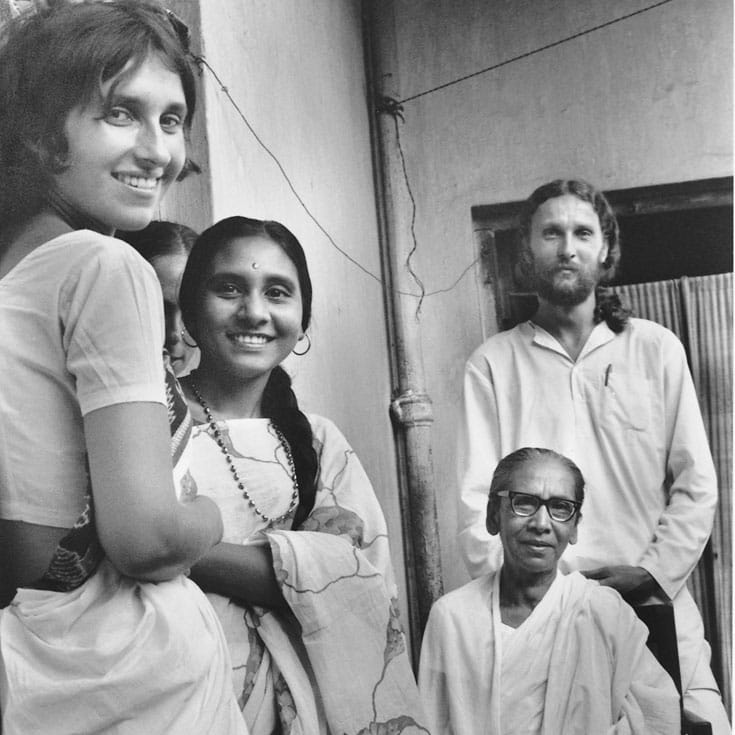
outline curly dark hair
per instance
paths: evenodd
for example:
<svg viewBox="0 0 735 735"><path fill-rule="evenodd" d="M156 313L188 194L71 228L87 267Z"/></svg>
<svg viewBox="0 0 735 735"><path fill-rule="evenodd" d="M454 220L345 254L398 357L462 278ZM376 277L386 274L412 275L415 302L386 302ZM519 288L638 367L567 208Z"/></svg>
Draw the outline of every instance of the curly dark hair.
<svg viewBox="0 0 735 735"><path fill-rule="evenodd" d="M21 223L41 209L52 176L64 170L69 149L63 127L71 110L92 100L104 83L113 80L108 98L118 83L135 73L151 54L156 54L181 80L187 107L185 126L189 128L196 104L196 78L184 40L170 13L154 0L69 1L58 0L47 10L24 13L6 23L0 31L0 207L3 230Z"/></svg>

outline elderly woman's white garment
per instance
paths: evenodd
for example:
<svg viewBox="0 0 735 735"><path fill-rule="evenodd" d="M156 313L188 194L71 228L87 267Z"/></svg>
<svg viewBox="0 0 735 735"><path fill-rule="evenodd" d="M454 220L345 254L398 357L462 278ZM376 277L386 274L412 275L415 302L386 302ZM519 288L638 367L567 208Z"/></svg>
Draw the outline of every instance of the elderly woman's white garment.
<svg viewBox="0 0 735 735"><path fill-rule="evenodd" d="M670 678L645 646L647 630L617 593L573 573L567 576L560 574L526 621L508 635L504 635L500 615L498 585L499 575L485 575L444 596L432 608L423 641L420 666L419 685L433 735L603 735L669 735L679 732L679 696Z"/></svg>
<svg viewBox="0 0 735 735"><path fill-rule="evenodd" d="M256 515L234 480L210 427L201 424L193 429L191 475L198 492L212 497L221 509L225 527L224 540L234 544L270 544L275 572L288 607L285 611L247 606L243 601L208 592L208 598L222 621L233 664L233 686L251 735L264 735L284 731L291 735L366 734L390 732L412 735L428 732L395 603L396 592L384 516L369 480L352 448L332 421L311 414L310 419L319 466L314 508L298 530L291 530L293 513L271 525ZM234 419L216 424L241 480L258 509L272 518L287 514L294 485L288 459L278 435L269 419Z"/></svg>

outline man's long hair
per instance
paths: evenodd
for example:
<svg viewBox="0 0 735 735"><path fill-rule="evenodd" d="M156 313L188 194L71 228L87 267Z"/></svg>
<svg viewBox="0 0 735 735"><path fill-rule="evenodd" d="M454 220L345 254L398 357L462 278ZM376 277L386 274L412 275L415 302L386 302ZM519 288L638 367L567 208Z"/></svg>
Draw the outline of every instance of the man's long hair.
<svg viewBox="0 0 735 735"><path fill-rule="evenodd" d="M620 333L625 327L632 311L624 306L619 297L607 287L616 276L621 257L620 233L617 221L611 206L603 193L584 180L566 179L557 179L538 187L525 201L520 218L522 245L519 255L519 268L524 277L528 278L533 272L533 258L528 245L533 215L540 206L549 199L570 195L589 203L598 216L602 234L608 249L607 256L601 265L600 277L595 291L596 301L593 319L596 324L604 320L613 332Z"/></svg>

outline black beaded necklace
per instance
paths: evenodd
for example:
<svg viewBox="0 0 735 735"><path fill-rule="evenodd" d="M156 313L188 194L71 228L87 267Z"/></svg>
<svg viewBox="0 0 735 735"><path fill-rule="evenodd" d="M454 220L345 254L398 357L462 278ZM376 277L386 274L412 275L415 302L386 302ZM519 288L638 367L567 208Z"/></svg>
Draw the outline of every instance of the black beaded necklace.
<svg viewBox="0 0 735 735"><path fill-rule="evenodd" d="M260 510L256 505L238 474L232 458L222 437L219 429L208 405L202 396L198 387L191 378L189 383L196 398L203 410L213 437L224 455L234 481L254 513L269 525L278 523L289 517L298 504L298 484L295 467L290 447L285 437L278 427L271 422L278 439L284 450L287 458L290 475L293 485L293 489L288 509L285 513L277 517L271 518Z"/></svg>

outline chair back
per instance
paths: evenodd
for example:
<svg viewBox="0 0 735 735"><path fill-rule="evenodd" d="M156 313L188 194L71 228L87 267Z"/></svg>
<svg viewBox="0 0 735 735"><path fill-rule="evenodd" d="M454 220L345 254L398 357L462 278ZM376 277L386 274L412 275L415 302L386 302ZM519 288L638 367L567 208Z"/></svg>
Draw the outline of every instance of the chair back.
<svg viewBox="0 0 735 735"><path fill-rule="evenodd" d="M633 607L637 615L647 627L649 632L647 645L661 665L671 677L681 697L682 690L675 622L672 604L658 603L656 604L641 604Z"/></svg>
<svg viewBox="0 0 735 735"><path fill-rule="evenodd" d="M677 640L673 606L670 602L654 602L633 605L634 611L648 629L649 633L647 645L658 661L671 677L680 695L680 704L682 695L682 689ZM712 728L710 723L686 711L682 708L682 735L712 735Z"/></svg>

